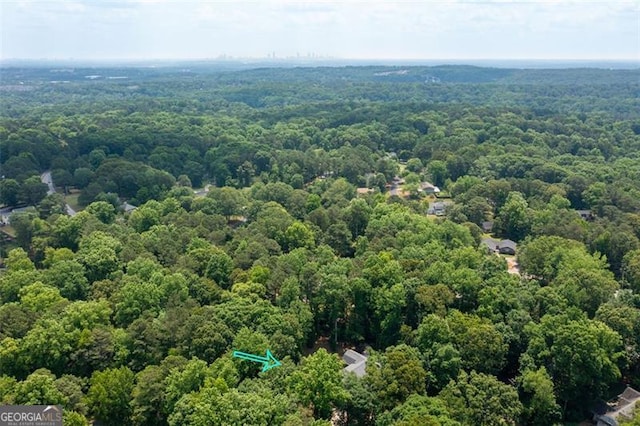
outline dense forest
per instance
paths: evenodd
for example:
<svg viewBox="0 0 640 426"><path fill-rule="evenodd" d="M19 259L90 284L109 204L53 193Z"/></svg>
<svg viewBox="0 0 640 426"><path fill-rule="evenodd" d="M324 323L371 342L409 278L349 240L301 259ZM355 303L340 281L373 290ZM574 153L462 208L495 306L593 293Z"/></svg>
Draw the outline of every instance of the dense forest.
<svg viewBox="0 0 640 426"><path fill-rule="evenodd" d="M88 68L18 67L0 69L0 202L3 215L0 284L0 404L63 404L65 425L243 425L554 425L591 419L599 402L613 400L627 385L640 389L640 70L595 69L510 69L455 66L268 67L251 69L198 63L184 66ZM341 355L350 348L368 356L364 374L347 373ZM235 350L263 356L268 350L283 364L270 369L232 355ZM50 171L54 193L40 177Z"/></svg>

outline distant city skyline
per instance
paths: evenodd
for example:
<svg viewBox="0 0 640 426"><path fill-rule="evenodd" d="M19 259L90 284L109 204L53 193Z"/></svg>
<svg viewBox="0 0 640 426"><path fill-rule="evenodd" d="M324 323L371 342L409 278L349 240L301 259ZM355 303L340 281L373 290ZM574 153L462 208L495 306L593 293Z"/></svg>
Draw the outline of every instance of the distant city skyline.
<svg viewBox="0 0 640 426"><path fill-rule="evenodd" d="M518 60L544 59L569 60L640 60L640 1L499 1L367 1L353 0L331 1L199 1L137 0L99 1L10 0L0 2L1 32L0 59L145 60L152 59L279 58L308 58L411 60L499 59Z"/></svg>

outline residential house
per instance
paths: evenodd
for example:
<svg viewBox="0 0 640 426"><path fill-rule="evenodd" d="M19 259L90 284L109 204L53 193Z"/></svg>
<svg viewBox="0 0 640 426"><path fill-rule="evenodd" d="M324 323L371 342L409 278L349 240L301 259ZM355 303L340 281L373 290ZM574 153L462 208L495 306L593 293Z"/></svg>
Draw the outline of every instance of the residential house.
<svg viewBox="0 0 640 426"><path fill-rule="evenodd" d="M488 237L486 238L482 238L481 242L481 246L485 246L489 252L496 252L498 249L498 240L493 239L493 238Z"/></svg>
<svg viewBox="0 0 640 426"><path fill-rule="evenodd" d="M392 182L392 186L393 184L398 185L404 185L405 183L405 179L400 177L396 175L393 179Z"/></svg>
<svg viewBox="0 0 640 426"><path fill-rule="evenodd" d="M374 189L370 188L361 187L356 189L356 192L358 196L361 196L373 193L374 191Z"/></svg>
<svg viewBox="0 0 640 426"><path fill-rule="evenodd" d="M493 221L486 221L482 222L482 228L483 232L488 233L492 232L494 223Z"/></svg>
<svg viewBox="0 0 640 426"><path fill-rule="evenodd" d="M136 209L137 209L137 207L126 202L124 202L121 206L121 207L125 213L129 213Z"/></svg>
<svg viewBox="0 0 640 426"><path fill-rule="evenodd" d="M429 207L433 209L433 214L437 216L444 216L446 212L446 206L444 202L439 201L432 204L434 205Z"/></svg>
<svg viewBox="0 0 640 426"><path fill-rule="evenodd" d="M615 401L608 403L601 401L593 411L594 415L593 419L596 423L597 426L617 426L620 419L625 419L627 420L632 418L634 409L640 400L640 392L628 386L624 390Z"/></svg>
<svg viewBox="0 0 640 426"><path fill-rule="evenodd" d="M509 239L501 240L500 241L493 238L483 238L481 241L481 245L485 245L490 252L497 252L501 254L510 255L515 255L517 248L517 243Z"/></svg>
<svg viewBox="0 0 640 426"><path fill-rule="evenodd" d="M590 221L591 221L595 218L594 217L591 210L576 210L576 211L580 216L583 220Z"/></svg>
<svg viewBox="0 0 640 426"><path fill-rule="evenodd" d="M14 209L8 208L2 209L2 212L0 214L0 226L10 225L11 217L13 214L20 213L33 212L37 212L34 206L27 206L29 207L13 208Z"/></svg>
<svg viewBox="0 0 640 426"><path fill-rule="evenodd" d="M506 239L508 240L503 240L499 242L498 246L498 250L500 254L513 255L515 255L516 251L517 245L514 241L510 240Z"/></svg>
<svg viewBox="0 0 640 426"><path fill-rule="evenodd" d="M421 182L419 186L420 191L421 191L428 195L437 194L441 192L439 188L439 187L436 186L428 182Z"/></svg>
<svg viewBox="0 0 640 426"><path fill-rule="evenodd" d="M366 370L367 356L353 350L349 349L343 354L342 359L348 365L342 370L345 372L352 372L357 376L361 378L366 374Z"/></svg>

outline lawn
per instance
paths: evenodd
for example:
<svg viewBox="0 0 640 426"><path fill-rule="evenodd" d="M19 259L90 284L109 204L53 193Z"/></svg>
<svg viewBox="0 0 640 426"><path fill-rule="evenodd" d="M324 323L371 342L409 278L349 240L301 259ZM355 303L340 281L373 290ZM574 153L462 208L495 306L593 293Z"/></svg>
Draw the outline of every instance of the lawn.
<svg viewBox="0 0 640 426"><path fill-rule="evenodd" d="M79 206L78 201L79 193L71 193L73 194L66 195L65 198L66 203L70 205L72 209L76 211L77 212L81 211L85 207Z"/></svg>

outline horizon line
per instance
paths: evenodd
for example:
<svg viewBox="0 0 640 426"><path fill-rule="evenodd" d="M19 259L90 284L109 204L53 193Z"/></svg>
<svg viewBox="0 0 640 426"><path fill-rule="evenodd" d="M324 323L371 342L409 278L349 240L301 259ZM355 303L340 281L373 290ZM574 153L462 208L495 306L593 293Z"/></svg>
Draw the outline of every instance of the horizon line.
<svg viewBox="0 0 640 426"><path fill-rule="evenodd" d="M0 57L0 61L51 61L122 62L167 61L177 62L182 61L241 61L245 60L272 61L399 61L494 61L568 61L585 62L600 61L623 62L640 62L640 57L634 58L620 58L592 57L587 58L555 57L533 57L529 58L519 57L515 58L503 57L403 57L394 58L390 57L343 57L321 56L285 56L277 57L220 55L215 57L161 57L139 58L116 57L106 58L78 58L70 57L66 58L54 57L14 57L6 58Z"/></svg>

